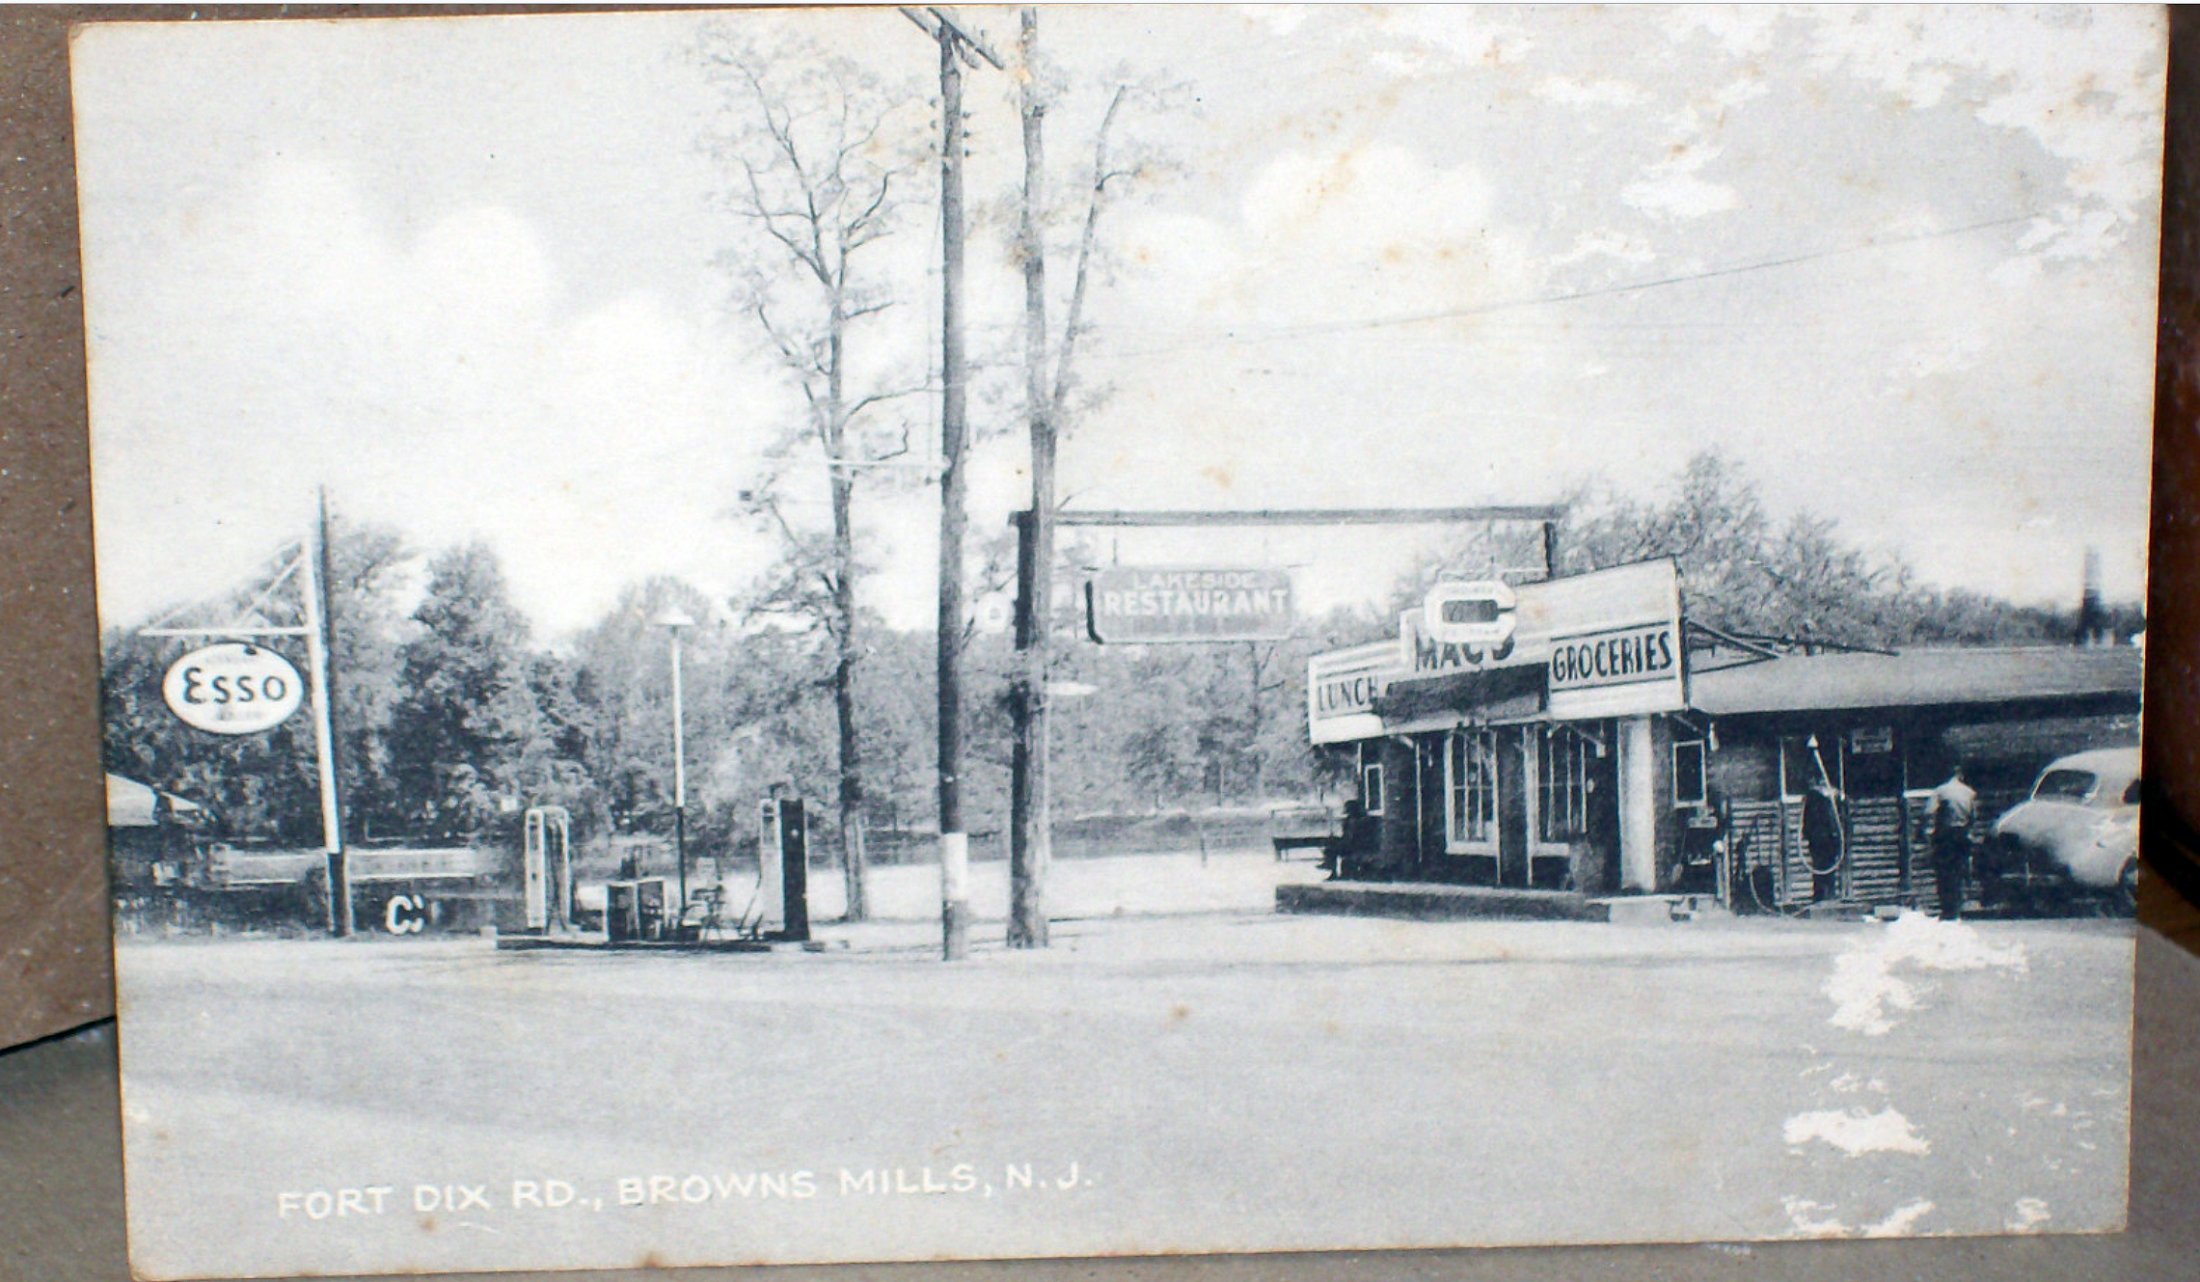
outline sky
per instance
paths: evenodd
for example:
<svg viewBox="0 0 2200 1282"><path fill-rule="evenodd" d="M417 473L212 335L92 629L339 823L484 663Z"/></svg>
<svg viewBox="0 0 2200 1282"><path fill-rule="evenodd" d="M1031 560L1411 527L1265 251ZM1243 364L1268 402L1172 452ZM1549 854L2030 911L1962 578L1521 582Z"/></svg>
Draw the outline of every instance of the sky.
<svg viewBox="0 0 2200 1282"><path fill-rule="evenodd" d="M2073 603L2085 547L2099 546L2111 598L2144 592L2163 77L2163 19L2154 8L1602 8L1059 6L1042 15L1052 182L1071 208L1113 87L1134 84L1112 136L1117 153L1152 161L1109 203L1078 371L1094 401L1063 446L1060 483L1072 506L1221 508L1548 503L1586 482L1653 497L1696 450L1722 449L1757 479L1775 516L1810 510L1929 581L2034 602ZM736 298L744 269L776 266L724 201L732 171L710 142L744 119L699 51L726 39L853 58L901 96L888 139L933 130L935 49L894 10L94 25L74 45L100 605L110 626L228 590L306 523L319 484L341 518L392 524L423 548L484 539L544 638L586 627L636 578L669 573L729 600L771 563L777 536L736 509L767 472L784 475L791 520L823 522L824 469L814 450L783 455L802 402ZM968 72L974 533L996 533L1028 498L1016 381L1022 284L1003 223L1021 173L1013 9L961 9L1011 64ZM1125 531L1092 547L1122 562L1293 565L1303 609L1381 599L1433 530ZM936 178L925 166L895 234L866 252L890 308L855 331L865 387L922 385L938 347ZM869 603L900 627L931 623L937 499L916 471L879 471L861 494ZM936 397L882 401L872 427L932 447Z"/></svg>

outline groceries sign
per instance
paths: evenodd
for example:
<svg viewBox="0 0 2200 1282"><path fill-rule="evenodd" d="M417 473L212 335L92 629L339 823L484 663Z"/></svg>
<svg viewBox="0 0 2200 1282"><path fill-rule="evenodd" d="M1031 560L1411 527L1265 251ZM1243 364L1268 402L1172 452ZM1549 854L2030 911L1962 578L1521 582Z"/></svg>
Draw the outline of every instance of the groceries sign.
<svg viewBox="0 0 2200 1282"><path fill-rule="evenodd" d="M1112 567L1096 572L1086 585L1089 633L1094 641L1105 643L1181 643L1280 639L1289 635L1293 625L1292 586L1288 571L1260 568Z"/></svg>
<svg viewBox="0 0 2200 1282"><path fill-rule="evenodd" d="M1429 626L1429 616L1448 601L1472 596L1461 587L1401 616L1398 643L1316 655L1309 663L1309 717L1314 743L1341 742L1383 732L1373 701L1393 682L1429 679L1459 673L1539 665L1545 669L1546 712L1554 720L1576 720L1680 710L1685 704L1678 570L1668 559L1518 586L1511 601L1493 605L1510 627L1491 626L1485 640L1441 640Z"/></svg>

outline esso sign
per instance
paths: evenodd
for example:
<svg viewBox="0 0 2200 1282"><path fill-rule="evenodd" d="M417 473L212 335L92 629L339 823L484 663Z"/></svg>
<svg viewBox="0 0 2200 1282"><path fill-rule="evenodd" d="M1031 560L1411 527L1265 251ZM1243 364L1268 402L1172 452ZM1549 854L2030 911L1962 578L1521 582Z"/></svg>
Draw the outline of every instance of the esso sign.
<svg viewBox="0 0 2200 1282"><path fill-rule="evenodd" d="M179 719L197 729L217 734L240 735L265 731L281 724L295 712L302 701L304 684L296 668L280 654L265 647L241 643L223 643L197 649L176 660L167 670L163 683L164 700Z"/></svg>
<svg viewBox="0 0 2200 1282"><path fill-rule="evenodd" d="M1513 588L1501 581L1441 582L1427 594L1424 603L1423 633L1431 639L1448 644L1495 645L1512 637L1516 623L1517 596Z"/></svg>

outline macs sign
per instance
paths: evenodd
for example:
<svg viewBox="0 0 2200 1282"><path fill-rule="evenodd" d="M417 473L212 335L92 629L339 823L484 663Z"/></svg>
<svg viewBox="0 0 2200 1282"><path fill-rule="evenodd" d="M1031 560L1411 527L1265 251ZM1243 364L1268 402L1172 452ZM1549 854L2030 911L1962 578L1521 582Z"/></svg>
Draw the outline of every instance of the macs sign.
<svg viewBox="0 0 2200 1282"><path fill-rule="evenodd" d="M280 654L267 647L231 642L203 647L183 655L168 668L163 681L164 700L179 719L198 730L227 735L245 735L272 729L288 719L301 704L304 684L294 666Z"/></svg>
<svg viewBox="0 0 2200 1282"><path fill-rule="evenodd" d="M1398 641L1313 656L1308 671L1309 721L1314 743L1331 743L1417 729L1412 725L1384 726L1373 705L1393 682L1426 680L1456 673L1543 666L1547 712L1553 720L1574 720L1675 711L1686 706L1678 569L1671 560L1659 560L1510 588L1502 595L1481 584L1446 584L1431 593L1422 608L1402 614Z"/></svg>

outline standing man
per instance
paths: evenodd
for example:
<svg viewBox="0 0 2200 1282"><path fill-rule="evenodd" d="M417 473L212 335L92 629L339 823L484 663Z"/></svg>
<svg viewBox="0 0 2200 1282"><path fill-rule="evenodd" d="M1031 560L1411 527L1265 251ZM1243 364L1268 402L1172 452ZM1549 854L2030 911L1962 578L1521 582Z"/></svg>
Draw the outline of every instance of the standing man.
<svg viewBox="0 0 2200 1282"><path fill-rule="evenodd" d="M1977 793L1966 783L1963 764L1957 762L1949 778L1932 792L1932 845L1940 919L1960 920L1966 887L1966 878L1971 851L1972 828L1977 812Z"/></svg>

